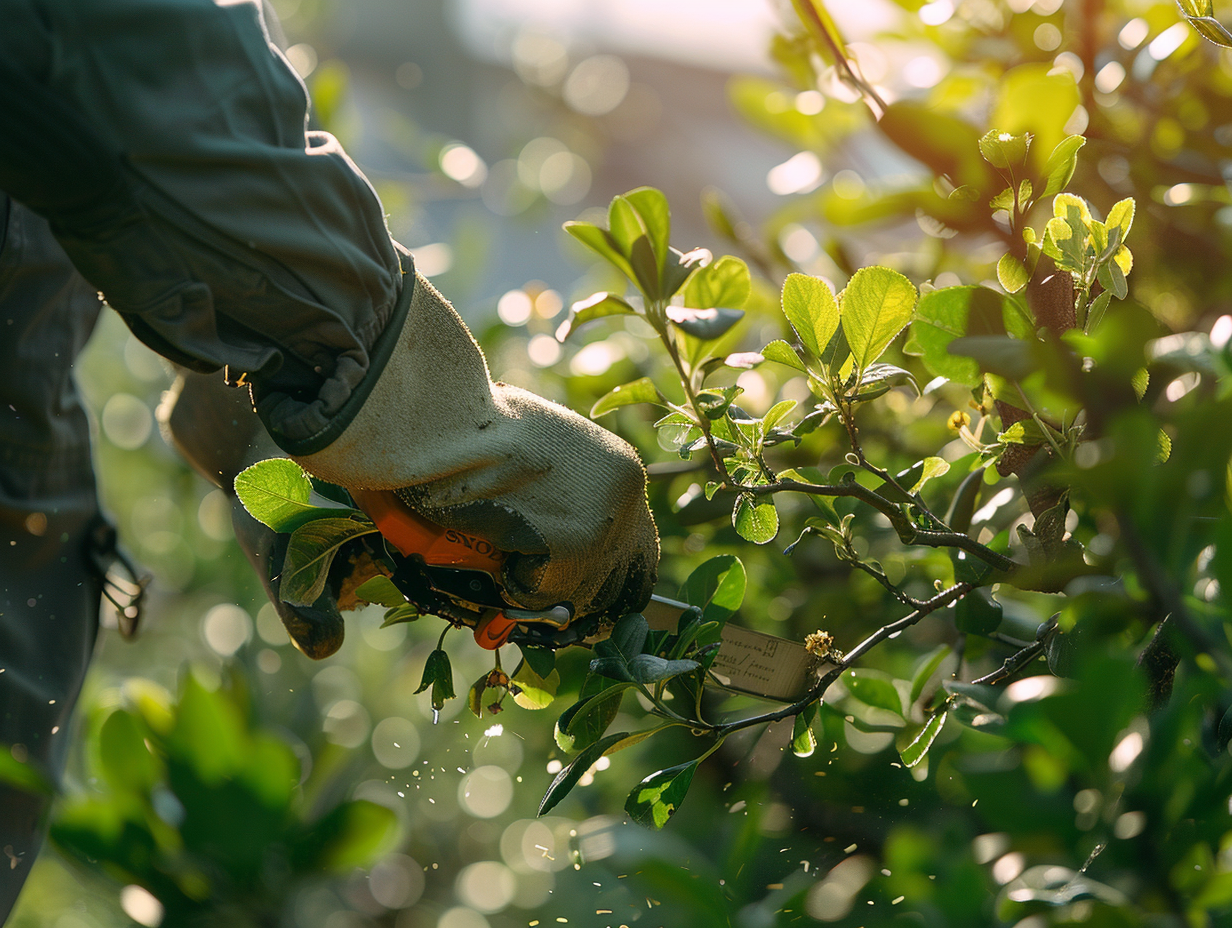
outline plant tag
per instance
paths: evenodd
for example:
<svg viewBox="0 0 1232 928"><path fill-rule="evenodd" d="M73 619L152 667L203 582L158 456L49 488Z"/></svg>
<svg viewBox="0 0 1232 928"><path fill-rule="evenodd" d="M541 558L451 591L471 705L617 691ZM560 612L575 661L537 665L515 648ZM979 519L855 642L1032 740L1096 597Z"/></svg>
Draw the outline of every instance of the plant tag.
<svg viewBox="0 0 1232 928"><path fill-rule="evenodd" d="M726 624L721 631L722 645L710 669L713 675L725 689L761 698L784 702L793 702L802 697L816 680L817 659L800 643L761 632ZM650 628L657 630L674 630L680 614L688 605L656 596L644 612Z"/></svg>

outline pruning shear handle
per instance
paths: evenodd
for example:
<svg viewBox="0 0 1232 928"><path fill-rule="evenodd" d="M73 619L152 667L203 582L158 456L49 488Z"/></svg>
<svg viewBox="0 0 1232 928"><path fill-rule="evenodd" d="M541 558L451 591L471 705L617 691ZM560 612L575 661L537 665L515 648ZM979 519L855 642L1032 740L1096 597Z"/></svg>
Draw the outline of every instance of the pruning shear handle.
<svg viewBox="0 0 1232 928"><path fill-rule="evenodd" d="M371 517L383 536L399 552L392 582L417 606L430 610L452 602L474 616L474 638L481 647L493 651L507 642L518 624L524 622L541 623L563 629L572 621L572 613L565 605L542 611L516 609L505 596L500 577L506 553L484 538L441 526L422 517L411 509L391 491L353 490L349 492L357 505Z"/></svg>

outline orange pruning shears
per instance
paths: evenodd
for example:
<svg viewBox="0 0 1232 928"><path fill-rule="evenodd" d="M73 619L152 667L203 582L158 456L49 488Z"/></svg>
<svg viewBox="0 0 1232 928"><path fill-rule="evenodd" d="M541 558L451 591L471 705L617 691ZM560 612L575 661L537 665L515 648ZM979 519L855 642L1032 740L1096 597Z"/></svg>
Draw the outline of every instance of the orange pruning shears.
<svg viewBox="0 0 1232 928"><path fill-rule="evenodd" d="M519 625L538 626L541 631L552 634L566 630L575 616L564 604L540 611L520 609L506 598L499 573L507 554L484 538L434 524L409 508L391 491L350 490L354 502L370 516L388 543L397 550L399 557L392 557L396 569L391 579L407 599L425 611L436 611L474 626L474 638L480 646L493 651L508 642Z"/></svg>
<svg viewBox="0 0 1232 928"><path fill-rule="evenodd" d="M493 651L516 637L516 642L558 648L585 641L600 629L597 617L578 617L564 604L542 611L522 610L508 600L501 579L501 569L507 554L485 539L435 524L413 511L391 491L350 490L353 501L371 517L385 539L398 553L389 557L395 568L391 580L407 599L422 610L473 626L476 643ZM722 644L711 668L711 677L726 689L783 702L795 701L811 684L818 661L799 643L726 623L722 630ZM689 605L655 594L643 612L651 629L674 629Z"/></svg>

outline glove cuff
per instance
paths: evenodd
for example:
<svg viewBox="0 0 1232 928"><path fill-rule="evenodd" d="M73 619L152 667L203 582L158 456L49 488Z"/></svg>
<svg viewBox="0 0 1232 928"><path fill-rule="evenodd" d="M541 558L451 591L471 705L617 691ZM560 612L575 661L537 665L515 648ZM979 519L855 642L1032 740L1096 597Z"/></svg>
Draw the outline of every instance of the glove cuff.
<svg viewBox="0 0 1232 928"><path fill-rule="evenodd" d="M350 395L324 427L307 437L293 438L284 425L295 421L305 406L315 401L316 397L306 399L278 391L265 392L254 383L254 399L257 413L269 434L282 450L294 457L311 455L329 446L346 430L368 399L398 344L417 284L410 255L402 255L404 266L399 294L387 324L369 352L369 366L365 376L352 390Z"/></svg>

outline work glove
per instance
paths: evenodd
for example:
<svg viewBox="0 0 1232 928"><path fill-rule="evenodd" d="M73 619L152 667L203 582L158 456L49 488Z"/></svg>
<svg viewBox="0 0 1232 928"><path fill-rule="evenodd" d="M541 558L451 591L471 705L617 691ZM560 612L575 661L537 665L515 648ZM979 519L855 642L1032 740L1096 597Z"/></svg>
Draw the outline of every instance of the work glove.
<svg viewBox="0 0 1232 928"><path fill-rule="evenodd" d="M293 606L281 600L279 582L288 538L254 519L241 504L234 490L234 477L249 465L282 454L261 428L259 420L253 413L247 391L230 388L218 377L182 371L157 411L165 439L204 477L227 494L237 543L253 568L294 645L310 658L321 659L334 653L344 641L344 623L339 609L362 606L350 593L363 580L377 573L370 551L354 542L336 557L322 595L310 606Z"/></svg>
<svg viewBox="0 0 1232 928"><path fill-rule="evenodd" d="M492 382L483 353L452 306L421 276L416 275L409 309L395 348L363 406L339 437L321 451L292 458L310 474L348 489L393 491L408 506L433 523L484 538L508 554L501 576L508 596L524 609L542 610L564 603L579 617L639 611L650 598L659 554L657 531L646 500L646 473L634 449L620 438L570 410L517 387Z"/></svg>

